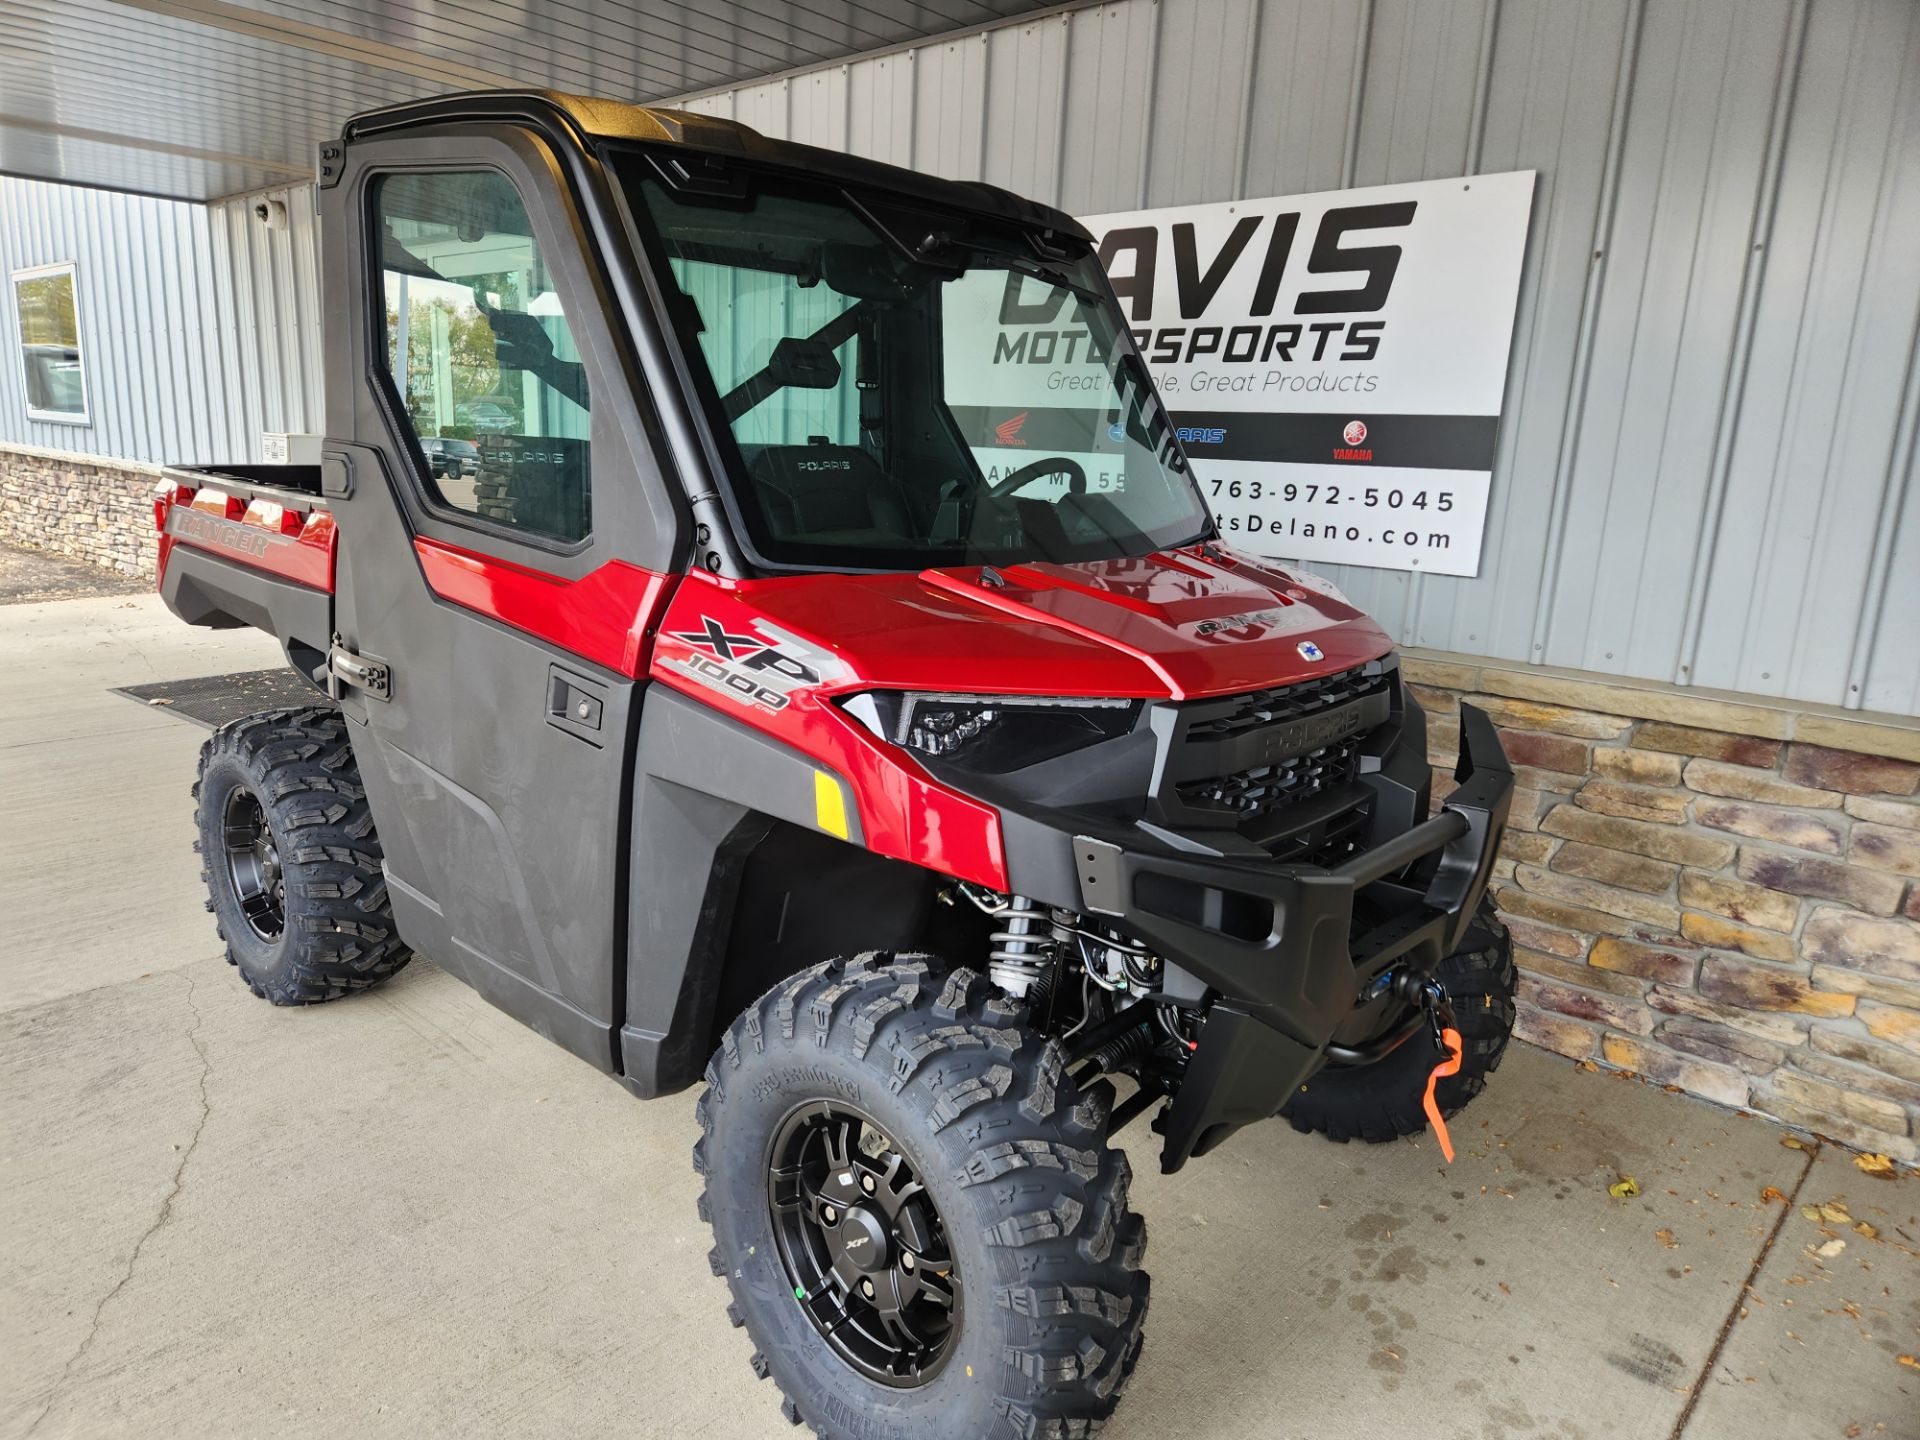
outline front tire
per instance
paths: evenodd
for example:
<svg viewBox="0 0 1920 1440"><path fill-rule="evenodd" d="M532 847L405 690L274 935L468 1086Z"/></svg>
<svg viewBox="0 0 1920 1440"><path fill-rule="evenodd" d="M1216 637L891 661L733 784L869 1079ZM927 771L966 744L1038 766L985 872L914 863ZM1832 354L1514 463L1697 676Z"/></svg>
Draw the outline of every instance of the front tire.
<svg viewBox="0 0 1920 1440"><path fill-rule="evenodd" d="M1064 1072L1064 1053L1024 1026L1024 1009L965 968L939 980L922 960L869 956L816 967L778 985L734 1022L708 1069L693 1163L706 1182L699 1208L717 1240L709 1259L733 1291L729 1317L755 1341L754 1372L780 1386L786 1417L834 1440L883 1435L908 1440L1027 1440L1089 1436L1112 1411L1137 1358L1149 1295L1143 1221L1127 1208L1130 1171L1124 1154L1106 1145L1111 1087L1100 1081L1082 1092Z"/></svg>
<svg viewBox="0 0 1920 1440"><path fill-rule="evenodd" d="M1377 1144L1421 1132L1429 1126L1422 1103L1427 1078L1435 1063L1432 1045L1418 1035L1373 1064L1344 1067L1326 1066L1301 1085L1282 1112L1297 1131L1321 1133L1341 1143L1354 1138ZM1485 900L1457 950L1440 963L1436 976L1448 992L1462 1042L1462 1066L1457 1074L1439 1081L1434 1096L1443 1116L1451 1119L1479 1093L1503 1057L1514 1024L1517 978L1509 936L1489 900Z"/></svg>
<svg viewBox="0 0 1920 1440"><path fill-rule="evenodd" d="M402 969L413 956L398 934L390 909L381 852L342 716L329 706L257 714L224 726L203 745L194 793L202 876L227 956L255 994L279 1006L317 1003L369 988Z"/></svg>

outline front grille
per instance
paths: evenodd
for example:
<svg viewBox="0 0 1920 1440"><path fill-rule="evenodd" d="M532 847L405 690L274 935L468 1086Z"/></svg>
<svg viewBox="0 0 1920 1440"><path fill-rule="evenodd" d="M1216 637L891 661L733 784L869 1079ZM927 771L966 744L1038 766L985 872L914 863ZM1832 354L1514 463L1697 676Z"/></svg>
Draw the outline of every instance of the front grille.
<svg viewBox="0 0 1920 1440"><path fill-rule="evenodd" d="M1359 781L1365 755L1373 753L1375 733L1397 713L1395 668L1372 663L1318 678L1222 698L1183 703L1167 733L1156 818L1175 825L1228 826L1274 853L1301 860L1351 845L1346 830L1362 824L1371 791Z"/></svg>
<svg viewBox="0 0 1920 1440"><path fill-rule="evenodd" d="M1359 770L1360 739L1355 737L1274 764L1258 766L1221 776L1184 782L1175 787L1181 803L1199 809L1229 812L1238 822L1262 819L1353 782Z"/></svg>
<svg viewBox="0 0 1920 1440"><path fill-rule="evenodd" d="M1377 671L1369 675L1366 665L1304 682L1249 693L1235 698L1234 708L1224 714L1191 723L1186 731L1189 740L1230 738L1278 722L1296 719L1391 688L1391 674Z"/></svg>

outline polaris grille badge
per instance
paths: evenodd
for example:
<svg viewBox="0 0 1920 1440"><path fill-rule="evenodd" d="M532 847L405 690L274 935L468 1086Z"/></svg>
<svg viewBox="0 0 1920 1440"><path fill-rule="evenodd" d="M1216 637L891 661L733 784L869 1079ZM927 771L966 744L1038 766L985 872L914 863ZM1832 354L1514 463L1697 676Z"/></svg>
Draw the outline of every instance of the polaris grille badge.
<svg viewBox="0 0 1920 1440"><path fill-rule="evenodd" d="M1316 662L1325 658L1324 652L1315 642L1309 640L1299 642L1296 648L1302 658L1311 662Z"/></svg>

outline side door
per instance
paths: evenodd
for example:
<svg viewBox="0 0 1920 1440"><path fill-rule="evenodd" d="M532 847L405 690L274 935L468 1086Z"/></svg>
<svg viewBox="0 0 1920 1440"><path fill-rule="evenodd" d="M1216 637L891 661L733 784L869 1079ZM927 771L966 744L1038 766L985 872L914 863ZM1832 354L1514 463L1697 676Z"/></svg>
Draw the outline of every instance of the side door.
<svg viewBox="0 0 1920 1440"><path fill-rule="evenodd" d="M537 135L512 127L459 125L443 135L356 144L322 209L329 304L327 482L340 529L334 673L386 857L387 880L403 937L498 1005L601 1068L617 1069L616 1035L624 1004L626 795L653 628L682 564L683 515L660 471L636 364L619 329L560 155Z"/></svg>

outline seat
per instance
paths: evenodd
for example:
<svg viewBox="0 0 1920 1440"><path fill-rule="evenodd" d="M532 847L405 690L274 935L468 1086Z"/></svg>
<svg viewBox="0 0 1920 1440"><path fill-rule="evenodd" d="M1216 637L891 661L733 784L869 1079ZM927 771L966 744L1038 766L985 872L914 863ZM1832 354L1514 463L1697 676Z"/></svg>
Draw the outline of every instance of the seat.
<svg viewBox="0 0 1920 1440"><path fill-rule="evenodd" d="M898 486L865 451L849 445L767 445L748 457L748 468L769 528L776 538L824 540L858 544L863 537L897 541L912 538L911 516Z"/></svg>

